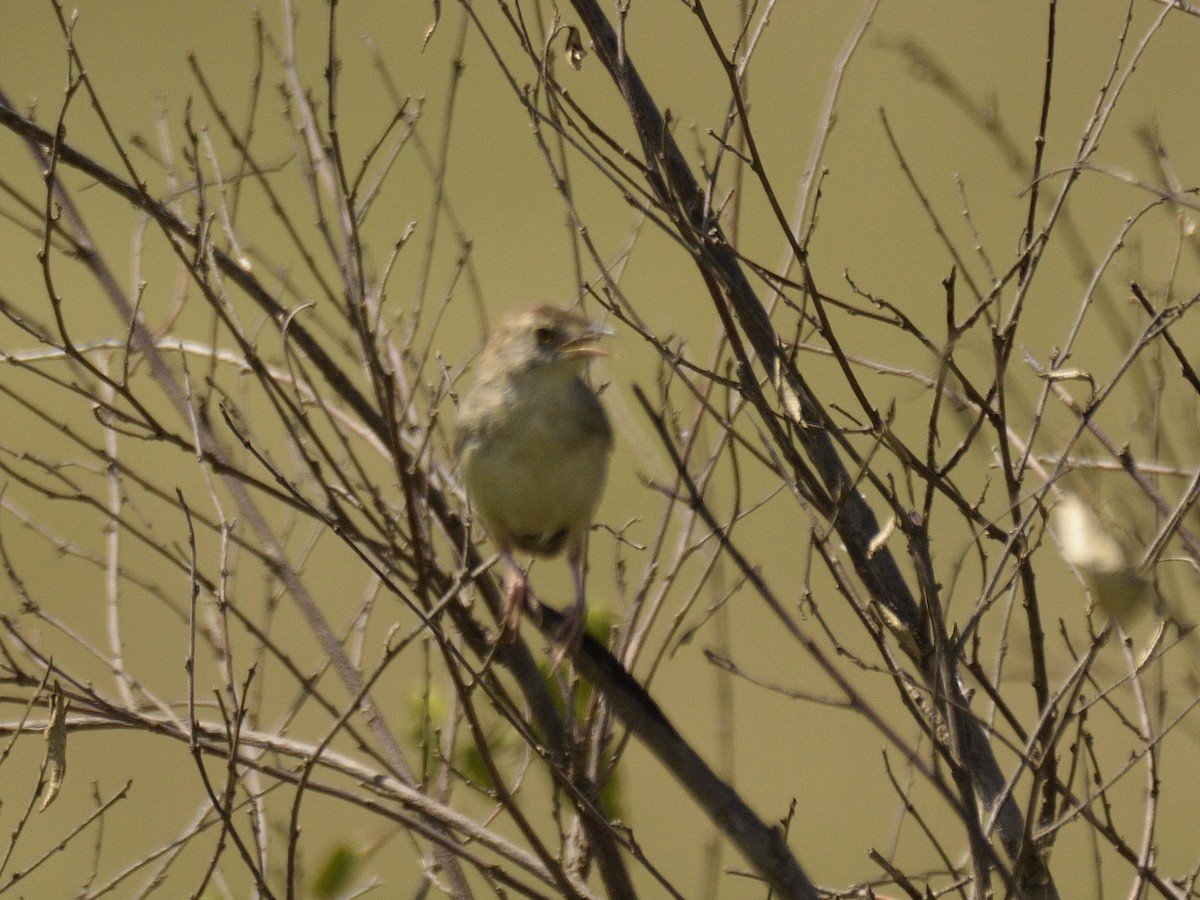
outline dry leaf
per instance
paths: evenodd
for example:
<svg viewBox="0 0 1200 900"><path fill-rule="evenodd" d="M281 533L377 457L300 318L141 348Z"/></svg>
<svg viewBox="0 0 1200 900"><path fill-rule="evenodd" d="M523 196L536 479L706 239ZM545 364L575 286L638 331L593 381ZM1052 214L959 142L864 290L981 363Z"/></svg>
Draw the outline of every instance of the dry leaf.
<svg viewBox="0 0 1200 900"><path fill-rule="evenodd" d="M1053 510L1052 521L1065 560L1083 575L1090 591L1106 613L1125 628L1135 623L1152 605L1149 581L1137 568L1128 549L1101 520L1085 501L1068 493Z"/></svg>
<svg viewBox="0 0 1200 900"><path fill-rule="evenodd" d="M50 703L50 717L44 732L47 744L45 766L44 797L40 809L44 810L58 796L66 771L66 744L67 740L66 715L69 704L56 681Z"/></svg>
<svg viewBox="0 0 1200 900"><path fill-rule="evenodd" d="M583 45L579 29L574 26L568 26L567 30L566 47L566 57L571 66L577 71L581 69L582 62L587 52Z"/></svg>

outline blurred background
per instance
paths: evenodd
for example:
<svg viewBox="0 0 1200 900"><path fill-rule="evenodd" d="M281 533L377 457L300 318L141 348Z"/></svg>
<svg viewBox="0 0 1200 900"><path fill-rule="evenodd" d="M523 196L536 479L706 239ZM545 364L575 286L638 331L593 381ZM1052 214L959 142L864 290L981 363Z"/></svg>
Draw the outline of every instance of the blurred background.
<svg viewBox="0 0 1200 900"><path fill-rule="evenodd" d="M670 376L663 347L732 379L720 323L690 255L578 151L540 144L519 96L546 90L509 26L513 16L554 48L557 83L619 145L640 152L625 106L584 35L578 69L565 63L570 10L545 3L339 4L336 9L339 151L356 167L369 157L370 210L357 228L366 279L380 288L379 330L405 337L415 415L428 425L422 457L455 493L448 429L475 352L503 314L531 303L576 304L618 332L595 375L619 437L610 483L590 545L589 605L627 623L634 604L659 603L633 669L681 732L769 823L786 819L789 846L815 882L848 895L885 876L871 850L945 891L944 865L966 853L960 834L939 850L906 808L901 791L943 831L954 815L867 718L851 710L716 547L680 524L686 510L663 500L675 469L631 390L640 384L686 434L696 403ZM894 309L940 347L947 340L946 281L956 271L958 323L998 284L997 317L1012 303L1046 82L1048 4L794 1L708 9L725 52L755 41L744 87L758 151L785 217L804 234L813 278L823 294L880 318L835 311L835 327L873 403L919 456L925 452L938 356L895 326ZM1130 360L1151 318L1131 294L1133 281L1159 310L1179 303L1171 334L1197 364L1195 190L1200 175L1200 80L1194 76L1200 17L1147 0L1054 3L1054 62L1035 230L1041 228L1077 160L1085 131L1104 121L1028 286L1004 385L1013 452L1034 462L1021 503L1030 503L1050 473L1094 505L1136 556L1165 524L1100 440L1077 436L1079 410L1045 396L1054 385L1084 408L1098 386L1114 385L1093 418L1175 504L1199 462L1196 396L1165 345ZM55 355L14 318L54 323L38 232L46 198L38 160L7 130L0 139L0 292L10 315L0 326L0 352L26 361L0 370L1 531L8 574L0 602L9 630L111 697L124 697L108 643L119 630L125 670L182 717L187 693L189 531L173 493L215 516L195 455L105 417L63 367L55 390L27 369ZM327 201L316 202L299 138L298 85L328 114L329 5L81 1L65 13L104 120L84 90L72 96L63 120L68 144L128 180L117 142L152 194L192 223L198 218L190 153L198 147L206 179L235 203L205 208L215 241L344 360L356 354L324 294L340 292ZM1138 655L1177 641L1153 615L1097 651L1090 682L1067 680L1105 620L1037 520L1037 568L1049 685L1076 714L1058 752L1089 758L1114 832L1139 847L1150 785L1157 787L1153 866L1165 879L1195 876L1195 652L1186 644L1139 669ZM195 889L219 840L187 744L97 720L71 730L68 773L54 806L30 816L0 878L22 896L142 896L159 877L167 897ZM704 496L722 519L741 512L731 532L810 637L842 651L847 676L926 760L931 755L857 618L813 556L810 520L752 453L764 453L754 418L723 389L716 396L748 448L715 455ZM800 279L765 191L720 141L730 115L729 82L697 17L684 2L630 3L625 43L696 173L720 161L722 225L747 264ZM616 774L615 813L648 863L629 865L643 895L762 897L767 891L656 760L631 739ZM195 296L180 259L145 215L85 174L64 172L101 256L157 337L238 352ZM1028 636L1016 581L981 562L978 536L953 515L929 524L948 631L979 626L964 653L994 675L1016 721L1038 723ZM344 545L283 502L272 519L326 617L366 671L385 643L417 622ZM333 797L310 794L301 818L305 895L344 849L352 875L331 895L410 896L420 880L420 840ZM51 4L0 0L0 87L10 106L53 131L75 68ZM319 739L333 720L302 704L279 659L239 629L234 666L209 648L196 657L196 693L210 709L227 684L249 682L257 727ZM304 622L260 557L200 528L198 553L210 571L236 571L228 589L277 644L347 703ZM384 673L373 692L416 764L452 700L420 642ZM1049 862L1063 897L1125 894L1137 878L1129 863L1066 810ZM57 240L51 275L75 343L119 349L129 331L70 248ZM180 378L211 379L241 410L257 447L285 470L295 459L236 364L180 355L170 363ZM779 303L773 315L782 339L801 347L800 369L829 409L855 410L855 399L816 335ZM1012 528L993 435L972 446L953 479L986 518ZM5 750L0 834L17 828L37 781L44 743L26 732ZM277 848L286 842L291 788L251 777L266 801L234 819ZM598 257L655 344L603 309L604 279L574 225L546 157L569 176L573 207ZM496 759L527 775L526 797L544 798L551 780L494 713ZM156 486L109 482L66 431L119 451ZM986 327L963 334L955 361L986 385L996 360ZM1195 573L1166 547L1159 590L1194 613ZM562 607L570 595L567 565L549 560L531 570L539 595ZM247 133L274 195L248 176L220 121ZM277 326L240 300L231 313L250 340L278 344ZM255 890L242 869L223 858L208 896L248 896ZM944 456L973 426L949 395L937 453ZM682 550L671 580L652 570L660 529ZM914 508L922 494L890 456L878 470ZM396 474L381 456L370 470L389 504L401 502ZM493 799L465 788L454 799L468 817L486 821ZM1025 750L1003 723L996 753L1008 773ZM24 713L17 692L5 691L2 719L11 726ZM36 862L102 806L68 850ZM119 550L104 508L123 503ZM906 575L912 570L898 533L891 548ZM280 892L281 855L262 862ZM850 433L864 422L848 411L836 421ZM977 695L973 713L1004 720ZM163 399L148 401L155 416L175 415ZM1014 796L1038 810L1023 779ZM709 421L705 447L724 439Z"/></svg>

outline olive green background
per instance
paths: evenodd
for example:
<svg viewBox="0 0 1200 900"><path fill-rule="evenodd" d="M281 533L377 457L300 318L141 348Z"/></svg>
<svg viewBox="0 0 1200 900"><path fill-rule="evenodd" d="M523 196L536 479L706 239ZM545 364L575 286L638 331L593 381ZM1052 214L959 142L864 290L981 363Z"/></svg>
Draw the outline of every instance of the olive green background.
<svg viewBox="0 0 1200 900"><path fill-rule="evenodd" d="M1043 85L1046 4L884 0L849 66L822 165L826 170L810 258L822 289L848 299L845 273L862 289L884 295L938 337L950 260L889 145L880 117L883 110L924 192L960 248L973 243L961 210L964 195L981 242L1001 270L1011 263L1027 210L1028 169L1016 172L993 140L915 69L900 47L916 41L975 99L990 103L1023 154L1032 154ZM880 875L866 851L896 852L914 871L937 862L910 821L895 835L901 811L882 770L882 738L859 716L734 683L733 745L722 745L713 696L721 674L703 660L719 631L712 623L665 660L651 689L683 733L714 761L732 751L732 780L765 819L780 819L796 798L790 845L822 886L850 885ZM483 338L479 309L491 320L527 302L572 302L578 294L564 209L512 90L473 27L467 26L445 187L458 225L442 223L424 302L431 308L452 292L448 314L430 340L450 366L465 360ZM162 110L178 153L188 98L198 123L212 120L187 63L190 53L240 122L253 63L251 6L230 0L197 3L82 0L74 36L117 135L158 145L156 117ZM1200 82L1196 68L1200 18L1177 14L1155 37L1128 85L1098 151L1070 212L1096 258L1108 251L1125 221L1154 199L1128 179L1157 183L1137 129L1156 125L1185 186L1200 181ZM366 36L385 61L400 93L424 104L420 133L434 153L442 136L463 10L448 1L427 48L421 38L434 19L431 3L399 2L340 5L341 141L357 161L394 111L370 61ZM776 4L753 66L749 91L759 147L787 213L810 159L835 62L862 14L862 5L835 0L786 0ZM26 848L46 847L89 807L92 786L105 797L132 778L130 796L106 821L101 872L166 840L202 807L186 748L116 731L73 733L68 780L54 808L34 817ZM726 111L727 85L686 5L670 0L634 0L628 22L629 50L661 105L670 108L682 147L711 154ZM619 435L613 478L599 518L648 541L661 502L641 479L669 476L670 466L632 399L631 384L652 385L658 361L636 338L620 333L599 372ZM1068 167L1112 62L1128 4L1105 0L1059 2L1055 78L1044 169ZM646 856L689 897L708 849L709 825L655 761L634 745L623 773L623 812ZM707 297L686 254L650 226L639 229L621 284L657 335L681 339L703 361L718 335ZM60 30L47 3L0 0L0 86L19 107L35 101L43 125L56 118L68 69ZM417 231L390 284L389 302L401 310L414 303L430 215L430 174L414 151L400 158L364 231L371 259L379 266L409 222ZM728 609L729 651L766 682L822 695L830 691L757 601L739 593ZM95 604L99 640L103 588L95 574L31 535L6 513L3 535L38 595L74 610ZM776 497L739 535L784 598L799 601L808 527L787 499ZM1162 870L1181 874L1195 864L1196 744L1186 721L1164 762L1170 780L1158 842ZM1072 259L1055 247L1042 270L1017 342L1040 362L1060 343L1086 284ZM1174 212L1156 209L1105 277L1117 320L1138 331L1145 323L1125 300L1131 278L1160 288L1176 253ZM131 668L151 675L164 695L184 696L184 631L150 603L124 609ZM412 885L412 847L380 825L344 833L335 806L314 798L304 831L313 857L339 841L384 844L368 865L385 884L379 897ZM638 215L577 157L570 164L590 234L610 260L634 239ZM35 240L0 221L0 291L23 301L43 293ZM558 77L622 140L633 141L611 83L593 54L577 73L561 66ZM761 191L747 187L738 237L742 253L775 267L786 251ZM848 349L892 366L932 371L934 363L884 329L842 319ZM1095 885L1086 831L1066 829L1051 861L1064 896L1087 896ZM7 832L36 774L42 742L25 737L4 765L0 833ZM297 58L308 86L323 91L326 5L299 1ZM897 400L897 431L918 443L925 426L922 388L909 380L867 375L877 405ZM98 518L14 491L5 498L35 511L55 532L97 550L103 543ZM266 208L247 197L237 230L255 257L298 270ZM87 281L63 265L62 284L75 327L91 337L111 333L114 320ZM1105 409L1105 424L1147 458L1154 448L1135 382ZM1047 559L1044 616L1078 629L1084 613L1083 593L1058 562ZM119 203L99 198L91 224L111 258L127 266L136 218ZM1107 378L1126 349L1118 329L1089 324L1074 363ZM321 583L332 620L347 588L357 601L366 581L348 554L329 548ZM53 433L0 405L0 444L54 455ZM275 88L264 89L257 140L265 158L285 161L290 147ZM74 890L92 860L75 848L53 861L25 897ZM117 165L85 98L77 97L66 126L69 141ZM615 597L612 539L592 539L591 604ZM166 308L175 276L163 247L147 247L147 303ZM817 602L857 650L870 653L828 583L818 582ZM5 177L36 191L36 174L17 143L5 135L0 152ZM1183 448L1195 450L1195 406L1175 396L1169 422ZM968 548L967 534L950 531L934 546L943 579ZM454 280L457 229L468 239L477 292ZM566 567L552 562L533 571L546 596L565 595ZM1126 59L1160 6L1136 1ZM281 176L298 221L312 225L300 178ZM885 709L895 698L889 679L866 672L859 679ZM723 878L721 897L763 897L752 879ZM1144 775L1128 776L1115 792L1136 813ZM493 33L509 39L492 3L478 0L475 9ZM1118 732L1101 752L1117 766L1133 742ZM1102 872L1107 889L1124 891L1130 871L1117 865ZM763 498L771 486L753 470L744 484L747 497ZM733 4L714 1L712 13L731 38ZM968 615L971 593L949 594L950 618ZM1196 291L1195 262L1185 253L1179 283ZM180 521L159 521L163 541L186 537ZM265 25L279 40L281 10L264 4ZM1031 403L1038 381L1027 374L1014 404ZM0 586L0 611L15 616L17 597ZM1051 662L1061 676L1071 660L1056 642ZM981 341L962 352L984 366L989 350ZM2 325L5 351L28 341ZM409 687L398 681L385 688L402 703ZM965 481L984 485L986 459ZM817 359L811 366L817 384L830 365ZM1013 690L1028 715L1033 692ZM535 74L515 62L517 80L527 84ZM716 506L732 501L727 487L713 492ZM1120 822L1133 841L1138 818ZM660 890L638 872L647 897ZM296 647L312 646L297 623ZM726 848L722 865L744 867ZM937 810L926 787L914 793ZM1019 652L1008 676L1022 676ZM213 128L220 156L232 158Z"/></svg>

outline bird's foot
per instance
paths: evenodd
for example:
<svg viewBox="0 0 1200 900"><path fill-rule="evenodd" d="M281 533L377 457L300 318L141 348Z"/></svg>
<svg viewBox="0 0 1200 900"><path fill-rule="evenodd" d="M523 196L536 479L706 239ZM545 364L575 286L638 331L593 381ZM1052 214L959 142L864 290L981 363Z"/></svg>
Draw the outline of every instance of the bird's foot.
<svg viewBox="0 0 1200 900"><path fill-rule="evenodd" d="M531 598L527 580L523 574L513 574L505 594L500 640L506 642L515 641L518 635L525 606Z"/></svg>

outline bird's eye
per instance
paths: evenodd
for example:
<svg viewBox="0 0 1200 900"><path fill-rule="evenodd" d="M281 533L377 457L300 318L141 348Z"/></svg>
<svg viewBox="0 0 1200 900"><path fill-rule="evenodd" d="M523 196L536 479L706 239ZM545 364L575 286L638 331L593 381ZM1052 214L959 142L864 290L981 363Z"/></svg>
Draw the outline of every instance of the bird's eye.
<svg viewBox="0 0 1200 900"><path fill-rule="evenodd" d="M552 346L556 343L557 333L554 328L546 326L542 326L535 329L534 335L535 339L539 346L544 347L548 347Z"/></svg>

